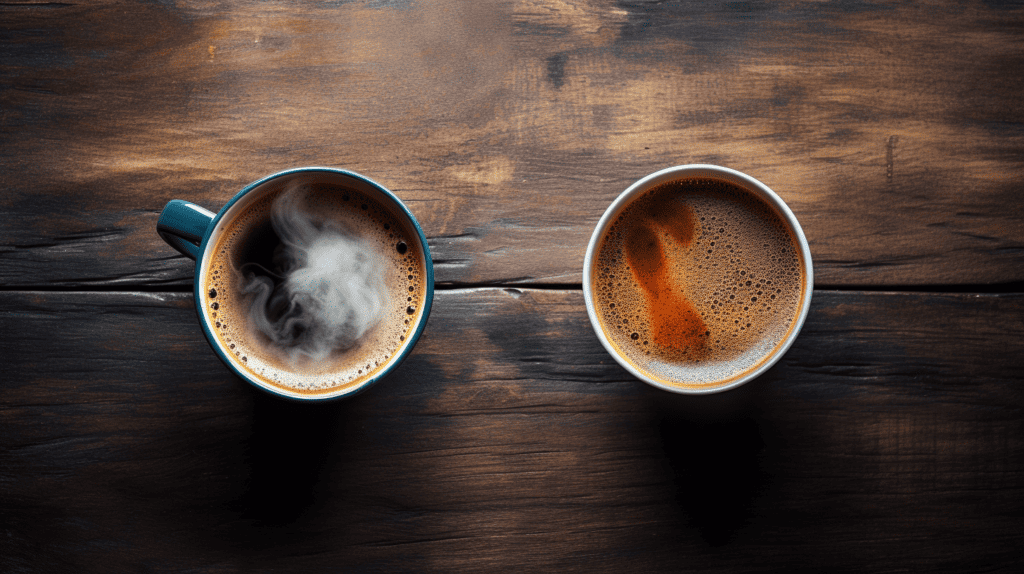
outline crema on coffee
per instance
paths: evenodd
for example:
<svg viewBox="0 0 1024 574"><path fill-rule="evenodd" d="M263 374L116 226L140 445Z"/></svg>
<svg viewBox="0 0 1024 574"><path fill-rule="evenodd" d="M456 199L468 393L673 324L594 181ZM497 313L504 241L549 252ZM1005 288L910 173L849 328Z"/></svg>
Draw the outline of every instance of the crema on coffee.
<svg viewBox="0 0 1024 574"><path fill-rule="evenodd" d="M232 361L241 369L265 384L304 394L332 393L359 386L387 366L408 344L422 314L427 291L425 258L416 229L395 211L367 193L340 184L281 180L276 188L260 194L242 209L218 237L207 267L201 295L203 312L224 349L233 355ZM282 203L298 203L299 222L282 227L278 217ZM365 275L353 280L338 272L317 274L327 268L356 269ZM280 296L286 287L298 284L304 289L298 299ZM295 258L307 266L303 276L295 277ZM330 285L335 276L358 284ZM344 315L334 322L323 318L332 312ZM290 253L297 245L307 251Z"/></svg>
<svg viewBox="0 0 1024 574"><path fill-rule="evenodd" d="M590 272L595 310L606 338L635 368L654 379L670 385L698 387L712 383L720 385L748 373L768 358L787 338L801 310L801 297L805 288L804 265L798 243L782 217L768 203L733 183L711 178L686 178L655 186L629 203L615 218L599 242Z"/></svg>

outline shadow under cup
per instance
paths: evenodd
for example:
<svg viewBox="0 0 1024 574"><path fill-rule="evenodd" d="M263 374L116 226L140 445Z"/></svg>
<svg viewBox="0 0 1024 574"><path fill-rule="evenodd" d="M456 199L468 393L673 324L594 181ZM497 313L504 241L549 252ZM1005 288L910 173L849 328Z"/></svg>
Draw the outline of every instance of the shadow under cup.
<svg viewBox="0 0 1024 574"><path fill-rule="evenodd" d="M781 198L761 182L736 170L710 165L687 165L669 168L647 176L629 187L610 205L595 228L585 256L583 284L588 315L599 340L616 361L636 377L660 389L687 394L706 394L734 388L757 377L775 364L794 342L806 318L813 289L813 269L807 241L797 220Z"/></svg>
<svg viewBox="0 0 1024 574"><path fill-rule="evenodd" d="M210 222L198 251L195 282L195 296L200 323L211 346L232 371L255 386L281 397L303 400L325 400L354 395L385 377L408 355L427 323L433 296L433 271L429 248L419 223L400 200L385 188L356 173L330 168L302 168L271 175L244 188ZM338 289L337 277L348 277L357 272L373 284L370 318L355 331L349 325L364 310L368 299L356 299L357 288ZM341 346L325 346L322 342L345 341Z"/></svg>

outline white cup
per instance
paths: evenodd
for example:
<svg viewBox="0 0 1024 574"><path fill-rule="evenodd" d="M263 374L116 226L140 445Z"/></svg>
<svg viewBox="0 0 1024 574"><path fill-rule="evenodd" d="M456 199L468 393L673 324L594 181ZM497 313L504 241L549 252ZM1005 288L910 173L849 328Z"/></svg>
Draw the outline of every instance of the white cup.
<svg viewBox="0 0 1024 574"><path fill-rule="evenodd" d="M672 167L646 176L629 187L609 206L595 228L588 246L584 263L583 285L587 311L592 325L601 343L617 362L636 377L660 389L683 394L705 394L723 391L737 387L761 375L776 363L791 346L799 333L807 315L813 290L813 269L809 247L801 227L790 209L776 193L759 181L743 173L720 166L695 164ZM671 369L671 376L656 374L632 360L608 337L608 330L613 328L595 305L595 281L599 279L600 272L597 268L598 250L610 227L630 204L652 189L666 183L689 179L707 179L727 182L764 201L778 217L794 239L802 280L802 288L798 298L798 305L784 336L768 348L752 348L740 367L731 369L722 363L708 362L681 364Z"/></svg>

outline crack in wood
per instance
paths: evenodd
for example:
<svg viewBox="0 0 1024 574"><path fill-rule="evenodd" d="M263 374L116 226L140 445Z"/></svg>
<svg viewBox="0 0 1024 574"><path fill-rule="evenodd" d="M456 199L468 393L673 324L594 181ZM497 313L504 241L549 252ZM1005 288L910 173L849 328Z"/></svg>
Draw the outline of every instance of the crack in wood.
<svg viewBox="0 0 1024 574"><path fill-rule="evenodd" d="M893 135L888 138L886 146L886 177L888 182L891 183L893 178L894 168L894 151L898 140L898 136Z"/></svg>

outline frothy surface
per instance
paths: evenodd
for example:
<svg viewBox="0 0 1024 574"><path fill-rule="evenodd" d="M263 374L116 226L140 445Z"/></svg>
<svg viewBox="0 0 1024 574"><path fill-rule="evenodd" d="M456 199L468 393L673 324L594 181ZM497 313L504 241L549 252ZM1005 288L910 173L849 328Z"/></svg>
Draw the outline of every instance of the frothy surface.
<svg viewBox="0 0 1024 574"><path fill-rule="evenodd" d="M422 314L426 292L424 258L415 229L383 204L357 190L321 183L305 183L299 191L303 198L303 208L333 227L346 230L351 244L367 251L367 257L376 261L374 275L378 276L385 296L374 298L381 306L374 312L378 319L356 338L322 353L303 353L297 357L293 349L274 341L249 314L261 293L246 289L252 281L254 263L257 268L272 267L274 252L280 253L280 240L270 222L274 203L285 191L296 192L292 185L265 193L244 211L221 236L211 258L202 296L204 308L212 327L225 348L235 356L235 365L266 384L301 393L319 394L357 387L386 366L408 342Z"/></svg>
<svg viewBox="0 0 1024 574"><path fill-rule="evenodd" d="M592 275L595 307L606 337L638 370L669 385L698 386L734 379L756 367L786 338L797 317L805 281L797 243L781 217L767 203L733 184L713 178L682 179L654 187L633 201L613 221L597 249Z"/></svg>

